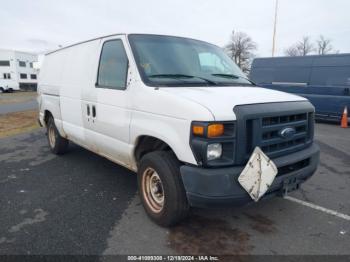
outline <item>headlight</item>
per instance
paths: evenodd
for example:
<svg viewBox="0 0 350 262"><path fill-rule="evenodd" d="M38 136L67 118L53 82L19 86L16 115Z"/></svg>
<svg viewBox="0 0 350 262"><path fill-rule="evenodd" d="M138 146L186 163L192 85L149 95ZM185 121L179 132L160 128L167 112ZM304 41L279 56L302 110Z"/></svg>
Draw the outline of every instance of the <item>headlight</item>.
<svg viewBox="0 0 350 262"><path fill-rule="evenodd" d="M236 121L194 121L191 123L190 136L190 145L195 158L198 164L205 167L220 167L233 165L235 161L236 127Z"/></svg>
<svg viewBox="0 0 350 262"><path fill-rule="evenodd" d="M221 157L222 153L222 144L220 143L211 143L213 144L208 144L207 149L207 159L208 161L217 159Z"/></svg>

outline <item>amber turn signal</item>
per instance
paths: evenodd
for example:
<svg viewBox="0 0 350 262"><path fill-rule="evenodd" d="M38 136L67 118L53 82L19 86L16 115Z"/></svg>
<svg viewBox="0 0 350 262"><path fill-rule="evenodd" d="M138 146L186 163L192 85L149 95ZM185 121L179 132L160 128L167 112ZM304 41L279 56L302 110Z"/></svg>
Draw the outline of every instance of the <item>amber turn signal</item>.
<svg viewBox="0 0 350 262"><path fill-rule="evenodd" d="M208 126L207 136L210 137L215 137L222 136L224 133L224 125L222 124L212 124Z"/></svg>
<svg viewBox="0 0 350 262"><path fill-rule="evenodd" d="M192 131L194 135L203 136L204 134L204 128L203 126L193 125L192 127Z"/></svg>

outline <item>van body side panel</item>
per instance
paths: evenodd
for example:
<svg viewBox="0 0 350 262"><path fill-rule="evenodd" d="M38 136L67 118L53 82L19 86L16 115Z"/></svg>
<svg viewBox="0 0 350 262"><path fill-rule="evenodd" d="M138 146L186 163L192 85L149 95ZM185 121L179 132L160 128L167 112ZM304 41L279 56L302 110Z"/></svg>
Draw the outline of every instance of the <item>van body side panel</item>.
<svg viewBox="0 0 350 262"><path fill-rule="evenodd" d="M197 163L190 147L190 128L192 120L201 121L211 121L215 120L213 115L209 110L198 103L177 95L165 91L161 88L157 89L145 86L139 83L133 91L132 98L133 106L133 110L130 129L130 145L136 146L140 136L151 136L160 139L169 145L180 161L197 165ZM133 166L137 166L133 157Z"/></svg>
<svg viewBox="0 0 350 262"><path fill-rule="evenodd" d="M60 91L60 103L63 122L63 127L69 138L88 147L89 147L89 139L86 138L85 133L84 120L85 107L82 106L82 90L94 85L93 77L94 75L94 67L95 63L94 58L97 55L98 41L90 42L75 46L61 51L64 59L64 67L62 71L62 79Z"/></svg>
<svg viewBox="0 0 350 262"><path fill-rule="evenodd" d="M60 88L62 77L62 71L64 67L64 56L60 53L55 53L49 56L45 56L38 78L39 83L38 88L38 94L46 94L58 96L60 95Z"/></svg>
<svg viewBox="0 0 350 262"><path fill-rule="evenodd" d="M92 107L95 107L96 116L91 118L88 122L85 130L86 136L90 138L89 140L95 142L92 146L93 151L97 152L102 155L112 160L125 166L130 166L129 126L131 117L130 100L131 96L130 91L132 87L128 86L126 90L120 90L96 86L99 64L99 60L102 48L104 43L114 39L123 40L124 36L116 36L105 39L102 39L98 44L93 67L93 72L90 73L93 78L93 85L88 85L83 90L84 104L82 111L86 110L88 104L90 106L92 115ZM126 50L128 46L124 43L123 43Z"/></svg>
<svg viewBox="0 0 350 262"><path fill-rule="evenodd" d="M40 123L45 127L44 117L46 111L50 112L54 118L55 124L61 136L65 137L67 136L63 128L62 122L62 118L60 104L60 87L62 78L63 62L64 61L62 55L57 53L46 57L45 58L38 78L39 82L38 89L37 89L39 96L38 95Z"/></svg>
<svg viewBox="0 0 350 262"><path fill-rule="evenodd" d="M120 90L104 89L97 90L97 102L93 102L96 106L96 119L94 123L94 127L91 131L95 133L96 141L98 141L97 147L99 151L127 165L130 165L129 152L129 127L131 115L131 112L129 108L130 98L128 90L122 91Z"/></svg>
<svg viewBox="0 0 350 262"><path fill-rule="evenodd" d="M54 118L55 124L61 136L66 137L66 134L63 128L60 107L60 100L59 96L44 94L42 94L41 102L42 100L42 102L40 106L40 113L42 113L42 118L41 123L44 127L45 126L44 119L44 113L46 110L50 112L53 116ZM42 108L44 109L42 111L41 108Z"/></svg>
<svg viewBox="0 0 350 262"><path fill-rule="evenodd" d="M191 121L184 119L171 118L163 115L150 114L146 112L138 111L134 111L132 116L131 141L131 145L136 146L139 138L142 136L148 136L157 138L168 144L175 154L180 161L197 165L197 163L194 157L189 144L189 137L190 131ZM137 163L133 160L133 168L137 169L136 168Z"/></svg>
<svg viewBox="0 0 350 262"><path fill-rule="evenodd" d="M345 107L350 107L350 54L333 54L331 55L315 55L303 57L286 57L264 58L258 58L254 59L250 75L251 79L259 85L266 88L300 95L306 98L315 106L316 112L316 119L340 121L343 111Z"/></svg>

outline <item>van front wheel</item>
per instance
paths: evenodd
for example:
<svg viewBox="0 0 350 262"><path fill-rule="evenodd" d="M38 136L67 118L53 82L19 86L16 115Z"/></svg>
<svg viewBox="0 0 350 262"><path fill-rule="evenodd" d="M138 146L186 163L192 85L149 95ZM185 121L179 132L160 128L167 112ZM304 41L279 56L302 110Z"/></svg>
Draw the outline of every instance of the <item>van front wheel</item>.
<svg viewBox="0 0 350 262"><path fill-rule="evenodd" d="M173 152L164 151L157 151L146 154L141 160L138 170L138 185L140 197L146 212L151 219L161 226L170 226L174 225L186 217L189 211L189 207L186 196L180 173L180 164Z"/></svg>
<svg viewBox="0 0 350 262"><path fill-rule="evenodd" d="M60 135L55 125L55 123L53 117L50 117L47 124L47 135L49 144L51 151L55 154L62 154L66 152L68 147L69 141Z"/></svg>

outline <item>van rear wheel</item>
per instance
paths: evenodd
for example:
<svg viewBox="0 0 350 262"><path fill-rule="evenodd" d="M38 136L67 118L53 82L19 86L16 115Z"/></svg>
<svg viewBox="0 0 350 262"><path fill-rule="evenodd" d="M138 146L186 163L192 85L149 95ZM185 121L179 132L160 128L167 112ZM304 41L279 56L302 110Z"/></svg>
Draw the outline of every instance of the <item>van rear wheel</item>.
<svg viewBox="0 0 350 262"><path fill-rule="evenodd" d="M189 207L186 195L180 173L180 164L173 152L164 151L157 151L146 154L141 160L138 169L138 185L140 197L146 212L153 221L162 226L172 226L179 222L187 216L189 212Z"/></svg>
<svg viewBox="0 0 350 262"><path fill-rule="evenodd" d="M50 117L47 123L47 135L49 144L51 151L55 154L62 154L66 152L68 147L69 141L60 135L55 125L55 123L53 117Z"/></svg>

